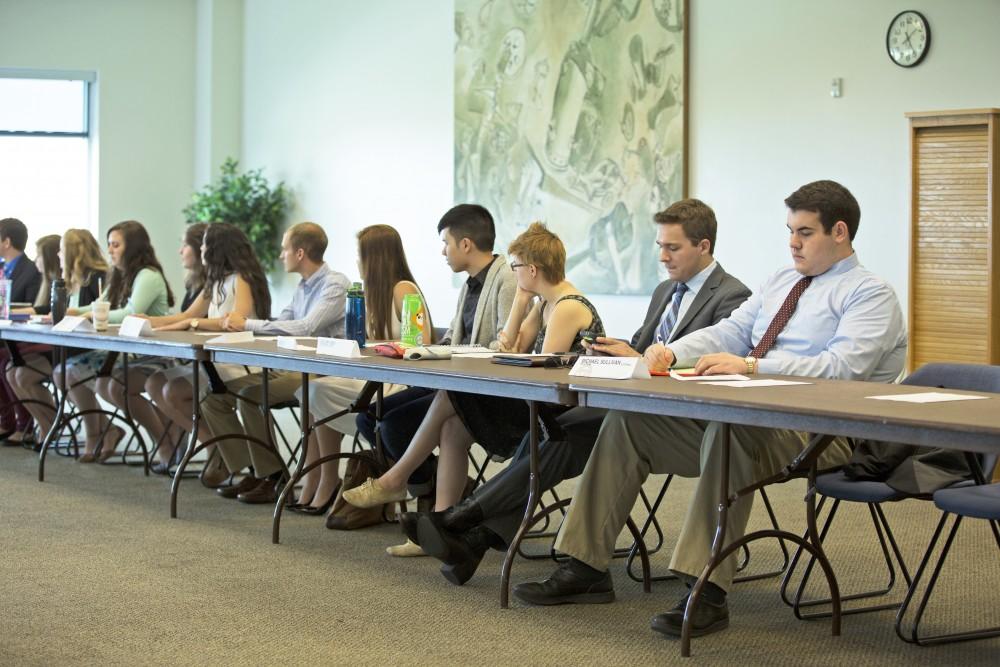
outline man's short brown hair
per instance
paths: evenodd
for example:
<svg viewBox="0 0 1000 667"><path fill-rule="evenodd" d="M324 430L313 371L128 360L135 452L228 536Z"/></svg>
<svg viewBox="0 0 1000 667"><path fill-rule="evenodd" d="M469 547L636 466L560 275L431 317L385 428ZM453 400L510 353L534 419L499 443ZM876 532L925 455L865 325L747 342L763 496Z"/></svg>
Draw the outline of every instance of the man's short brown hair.
<svg viewBox="0 0 1000 667"><path fill-rule="evenodd" d="M686 236L694 246L704 239L710 242L709 254L714 254L717 231L717 221L713 209L703 202L694 198L678 200L664 210L654 215L654 221L659 224L680 224Z"/></svg>
<svg viewBox="0 0 1000 667"><path fill-rule="evenodd" d="M822 180L809 183L801 187L784 200L786 205L792 212L802 210L817 213L826 235L830 235L837 221L843 221L848 228L849 238L853 241L857 233L860 220L860 209L857 200L849 190L839 183L831 180Z"/></svg>
<svg viewBox="0 0 1000 667"><path fill-rule="evenodd" d="M507 252L511 255L516 255L522 263L536 266L546 280L552 284L558 284L565 279L566 250L564 245L557 235L552 232L541 222L534 222L510 244Z"/></svg>
<svg viewBox="0 0 1000 667"><path fill-rule="evenodd" d="M302 249L311 261L318 264L323 262L324 254L328 244L328 238L323 228L313 222L302 222L291 227L288 231L290 245L295 250Z"/></svg>

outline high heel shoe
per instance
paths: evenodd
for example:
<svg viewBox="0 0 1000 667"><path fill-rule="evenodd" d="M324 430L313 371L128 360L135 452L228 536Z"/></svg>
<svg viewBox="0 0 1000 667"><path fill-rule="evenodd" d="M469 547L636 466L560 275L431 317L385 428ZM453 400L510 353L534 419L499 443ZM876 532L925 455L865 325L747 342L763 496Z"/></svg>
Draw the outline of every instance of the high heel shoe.
<svg viewBox="0 0 1000 667"><path fill-rule="evenodd" d="M340 491L341 483L338 483L326 502L319 507L315 507L310 504L294 506L288 508L298 513L317 516L326 514L335 501Z"/></svg>

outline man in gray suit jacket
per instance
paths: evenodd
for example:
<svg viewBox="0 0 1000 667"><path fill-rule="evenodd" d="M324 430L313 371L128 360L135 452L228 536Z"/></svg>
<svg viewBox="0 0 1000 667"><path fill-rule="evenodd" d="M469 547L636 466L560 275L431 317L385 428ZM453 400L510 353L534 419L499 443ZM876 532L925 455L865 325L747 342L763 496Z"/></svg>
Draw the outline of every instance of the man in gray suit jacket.
<svg viewBox="0 0 1000 667"><path fill-rule="evenodd" d="M717 224L713 210L698 199L687 199L675 203L653 218L658 225L657 244L660 249L660 259L671 277L656 288L642 325L629 342L599 337L591 347L597 353L615 356L638 356L653 343L665 343L724 319L750 296L750 290L737 279L727 273L713 258ZM471 577L488 546L505 549L521 522L528 494L529 465L526 436L511 465L479 488L467 499L447 512L424 514L416 520L411 516L400 522L403 527L418 525L416 539L426 552L443 561L442 574L451 582L460 585ZM540 448L540 489L546 490L581 473L593 448L606 410L576 407L557 417L559 433L550 433Z"/></svg>

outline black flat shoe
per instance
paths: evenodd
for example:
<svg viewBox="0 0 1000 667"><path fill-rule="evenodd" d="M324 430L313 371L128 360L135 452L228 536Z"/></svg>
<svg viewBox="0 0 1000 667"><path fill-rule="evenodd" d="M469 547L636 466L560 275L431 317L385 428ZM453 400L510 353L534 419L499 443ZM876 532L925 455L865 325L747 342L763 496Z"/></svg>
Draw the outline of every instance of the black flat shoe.
<svg viewBox="0 0 1000 667"><path fill-rule="evenodd" d="M326 514L332 506L338 495L342 484L338 484L331 494L327 501L321 507L315 507L310 504L295 503L291 505L287 505L287 509L304 515L321 516Z"/></svg>
<svg viewBox="0 0 1000 667"><path fill-rule="evenodd" d="M157 461L150 464L150 472L157 475L170 476L170 464L167 462L163 462Z"/></svg>

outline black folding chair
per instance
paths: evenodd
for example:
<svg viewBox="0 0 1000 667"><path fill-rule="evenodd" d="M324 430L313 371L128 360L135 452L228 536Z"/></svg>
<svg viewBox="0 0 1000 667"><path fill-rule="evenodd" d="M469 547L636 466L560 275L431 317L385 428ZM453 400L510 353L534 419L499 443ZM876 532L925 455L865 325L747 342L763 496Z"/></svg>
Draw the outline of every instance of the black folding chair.
<svg viewBox="0 0 1000 667"><path fill-rule="evenodd" d="M922 636L919 631L921 622L959 527L964 517L988 520L999 553L1000 549L1000 484L967 484L936 491L933 496L934 505L943 512L924 556L914 576L914 580L897 614L895 625L897 635L905 641L923 646L994 637L1000 636L1000 627L985 628L976 630ZM954 520L930 577L927 587L918 604L911 627L906 631L903 626L913 598L944 528L952 515Z"/></svg>
<svg viewBox="0 0 1000 667"><path fill-rule="evenodd" d="M841 602L879 598L889 595L895 587L898 568L907 586L911 587L913 580L907 568L888 521L880 505L886 502L896 502L911 498L929 500L930 496L899 493L883 482L877 481L849 479L840 471L817 476L816 489L823 497L818 509L829 499L833 500L820 534L821 541L826 538L842 501L866 503L885 567L886 583L878 588L840 596ZM962 390L1000 392L1000 367L963 364L948 364L939 363L926 365L905 379L902 384ZM816 560L812 556L806 561L805 568L794 594L789 595L789 588L798 568L802 554L800 547L793 556L791 565L782 582L781 591L782 600L793 608L796 617L802 619L826 617L831 615L830 611L803 613L801 609L827 605L831 602L830 598L802 599ZM871 605L842 608L841 614L854 614L898 608L902 602L898 600ZM997 458L993 456L978 460L971 456L970 465L974 474L982 467L992 470Z"/></svg>

